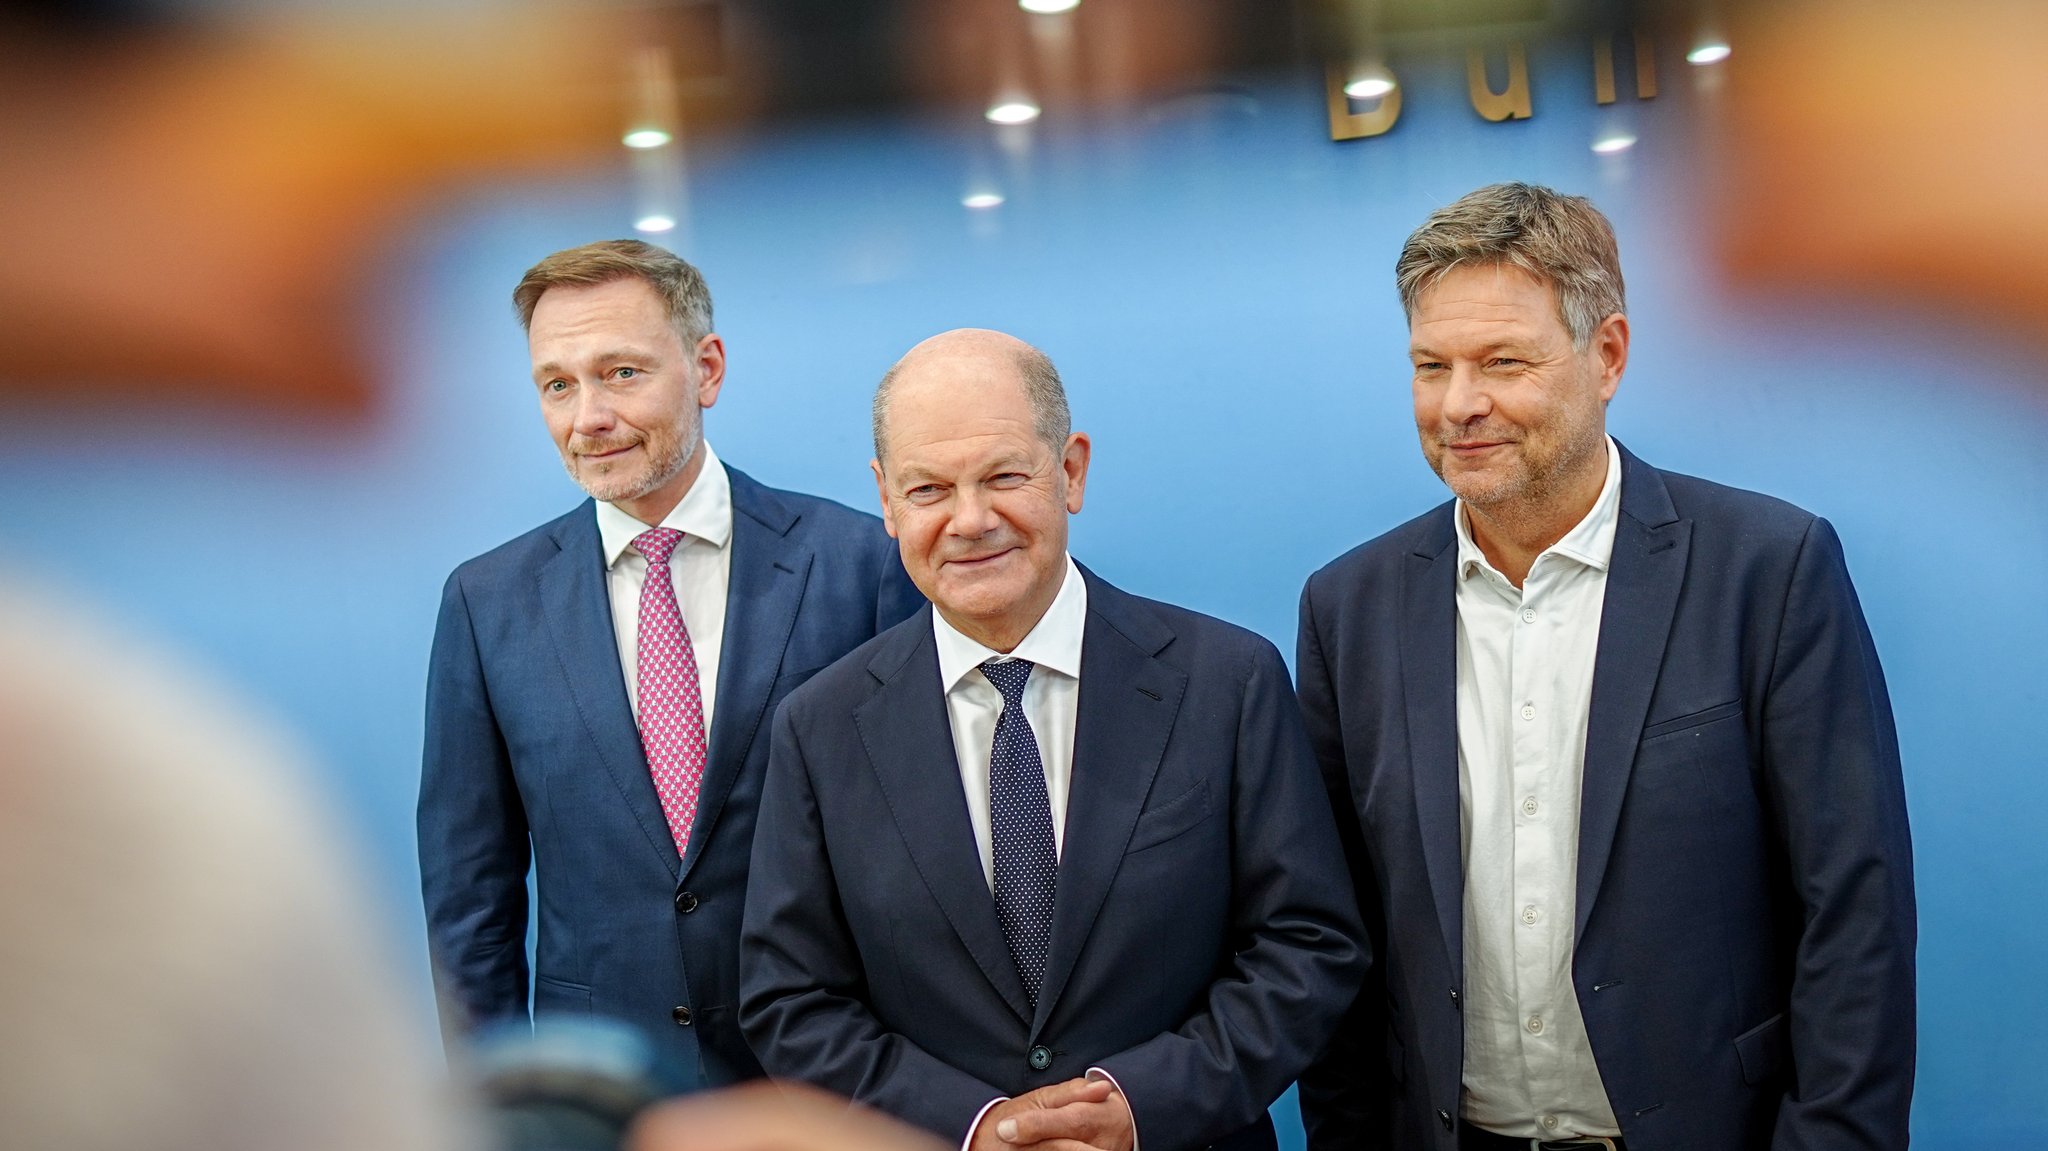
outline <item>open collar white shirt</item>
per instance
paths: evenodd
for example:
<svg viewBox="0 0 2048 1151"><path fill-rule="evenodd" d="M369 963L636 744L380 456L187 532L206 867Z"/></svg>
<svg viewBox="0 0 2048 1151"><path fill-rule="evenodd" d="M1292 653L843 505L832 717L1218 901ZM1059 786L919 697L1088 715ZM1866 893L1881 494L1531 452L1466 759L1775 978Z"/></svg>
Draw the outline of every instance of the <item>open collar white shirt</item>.
<svg viewBox="0 0 2048 1151"><path fill-rule="evenodd" d="M1003 706L999 692L978 669L986 659L1024 659L1035 665L1024 691L1024 711L1037 743L1046 780L1056 851L1063 852L1065 818L1071 781L1081 659L1087 612L1087 585L1069 555L1061 588L1044 614L1011 653L999 653L957 631L935 608L932 615L941 678L961 782L984 876L993 891L993 870L989 769L996 723Z"/></svg>
<svg viewBox="0 0 2048 1151"><path fill-rule="evenodd" d="M1465 1050L1463 1113L1468 1122L1507 1136L1551 1139L1620 1133L1594 1059L1572 981L1580 792L1598 636L1619 511L1620 455L1609 438L1607 478L1594 505L1578 525L1536 558L1519 590L1490 563L1473 541L1464 504L1457 507L1457 716L1464 862Z"/></svg>
<svg viewBox="0 0 2048 1151"><path fill-rule="evenodd" d="M692 486L658 526L683 531L685 538L670 557L669 572L698 668L706 738L712 730L729 587L733 511L729 476L707 441L702 445L703 465ZM648 569L647 560L629 545L650 526L610 503L599 501L596 505L614 631L629 704L638 720L637 645L640 597Z"/></svg>

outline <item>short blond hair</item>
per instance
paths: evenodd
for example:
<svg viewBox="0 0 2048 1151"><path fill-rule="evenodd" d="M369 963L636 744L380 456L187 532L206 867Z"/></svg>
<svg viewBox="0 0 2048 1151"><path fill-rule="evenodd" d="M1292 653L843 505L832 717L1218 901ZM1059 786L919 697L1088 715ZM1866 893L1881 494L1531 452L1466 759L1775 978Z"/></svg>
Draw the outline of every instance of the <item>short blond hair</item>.
<svg viewBox="0 0 2048 1151"><path fill-rule="evenodd" d="M636 277L648 283L664 299L671 321L687 349L712 333L712 298L699 269L664 248L634 238L596 242L555 252L527 270L511 296L523 330L530 328L533 313L541 296L552 287L590 286Z"/></svg>
<svg viewBox="0 0 2048 1151"><path fill-rule="evenodd" d="M1407 238L1396 264L1397 283L1404 310L1412 321L1419 295L1460 266L1508 265L1519 268L1555 288L1561 320L1581 350L1606 316L1625 312L1625 292L1615 236L1607 218L1587 199L1524 183L1499 183L1478 189L1433 213Z"/></svg>

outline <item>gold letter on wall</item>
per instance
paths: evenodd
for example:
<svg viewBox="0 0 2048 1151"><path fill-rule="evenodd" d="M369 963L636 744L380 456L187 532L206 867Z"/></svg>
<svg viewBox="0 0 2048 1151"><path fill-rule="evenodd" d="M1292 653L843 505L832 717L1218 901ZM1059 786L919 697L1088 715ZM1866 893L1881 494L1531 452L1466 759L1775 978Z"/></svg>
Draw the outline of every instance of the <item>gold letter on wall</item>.
<svg viewBox="0 0 2048 1151"><path fill-rule="evenodd" d="M1612 34L1596 37L1594 48L1594 65L1597 103L1603 105L1616 102L1615 67ZM1652 99L1658 94L1653 52L1649 35L1637 30L1633 36L1637 96L1641 99Z"/></svg>
<svg viewBox="0 0 2048 1151"><path fill-rule="evenodd" d="M1526 119L1532 116L1531 99L1524 46L1518 42L1510 45L1508 52L1508 80L1505 92L1493 93L1488 82L1485 57L1477 48L1468 52L1468 84L1473 108L1486 120L1496 122L1508 119Z"/></svg>
<svg viewBox="0 0 2048 1151"><path fill-rule="evenodd" d="M1347 80L1345 73L1333 66L1326 71L1326 80L1331 140L1338 141L1382 135L1392 128L1400 116L1402 94L1398 84L1379 99L1377 108L1364 112L1354 113L1350 111L1350 99L1344 91Z"/></svg>

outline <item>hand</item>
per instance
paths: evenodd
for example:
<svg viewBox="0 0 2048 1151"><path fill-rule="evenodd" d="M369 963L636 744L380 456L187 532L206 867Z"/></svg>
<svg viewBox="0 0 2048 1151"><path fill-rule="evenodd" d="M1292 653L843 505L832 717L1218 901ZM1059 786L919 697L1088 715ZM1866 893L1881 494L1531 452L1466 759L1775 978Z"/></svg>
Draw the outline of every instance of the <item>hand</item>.
<svg viewBox="0 0 2048 1151"><path fill-rule="evenodd" d="M1125 1099L1109 1081L1083 1078L1052 1085L998 1105L983 1118L970 1151L1008 1151L1012 1148L1030 1148L1034 1151L1133 1151L1134 1121ZM985 1133L994 1135L993 1141L984 1142Z"/></svg>
<svg viewBox="0 0 2048 1151"><path fill-rule="evenodd" d="M757 1083L691 1095L653 1109L635 1124L627 1144L632 1151L955 1151L931 1135L817 1089L791 1083Z"/></svg>

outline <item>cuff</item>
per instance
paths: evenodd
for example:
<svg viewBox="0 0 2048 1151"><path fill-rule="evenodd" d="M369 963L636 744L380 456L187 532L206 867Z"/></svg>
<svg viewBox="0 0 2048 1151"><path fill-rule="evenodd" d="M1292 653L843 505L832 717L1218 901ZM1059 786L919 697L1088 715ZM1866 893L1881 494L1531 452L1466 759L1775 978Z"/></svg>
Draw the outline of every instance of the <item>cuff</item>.
<svg viewBox="0 0 2048 1151"><path fill-rule="evenodd" d="M1012 1097L998 1096L982 1106L972 1119L961 1144L961 1151L969 1151L980 1123L990 1110L999 1104L1006 1101Z"/></svg>
<svg viewBox="0 0 2048 1151"><path fill-rule="evenodd" d="M1135 1111L1130 1103L1130 1099L1112 1073L1103 1067L1095 1066L1089 1068L1086 1073L1086 1078L1109 1082L1119 1095L1125 1098L1127 1109L1132 1113L1132 1151L1143 1151Z"/></svg>

